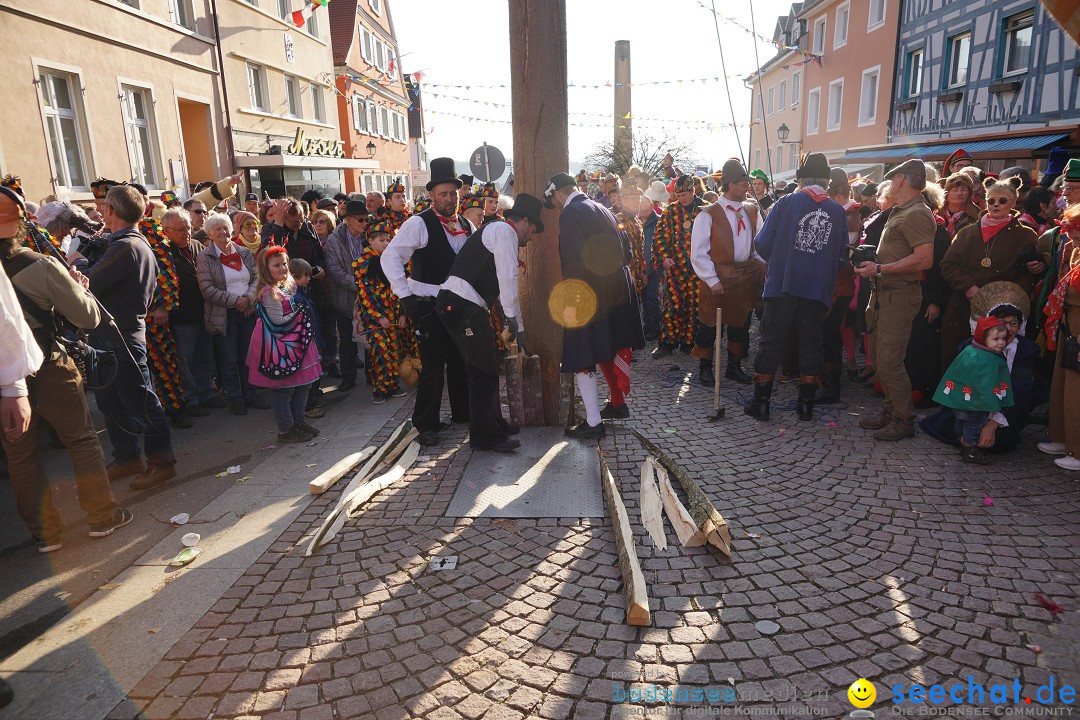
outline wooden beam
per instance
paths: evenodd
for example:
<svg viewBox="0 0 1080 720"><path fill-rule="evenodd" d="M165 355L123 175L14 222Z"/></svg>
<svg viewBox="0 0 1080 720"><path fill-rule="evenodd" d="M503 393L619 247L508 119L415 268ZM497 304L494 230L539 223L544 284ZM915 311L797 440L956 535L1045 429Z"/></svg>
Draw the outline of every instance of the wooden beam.
<svg viewBox="0 0 1080 720"><path fill-rule="evenodd" d="M677 464L658 447L635 429L630 428L646 449L654 455L662 466L678 480L688 499L688 511L700 531L705 533L708 542L730 558L731 553L729 528L726 521L716 509L697 483Z"/></svg>
<svg viewBox="0 0 1080 720"><path fill-rule="evenodd" d="M377 448L370 446L360 452L351 454L336 463L309 483L309 492L313 495L319 495L326 491L342 477L347 474L374 453Z"/></svg>
<svg viewBox="0 0 1080 720"><path fill-rule="evenodd" d="M663 504L660 493L656 484L654 472L655 465L651 457L646 457L641 469L641 483L639 493L639 500L641 523L649 534L655 546L661 550L665 550L667 546L666 537L663 520Z"/></svg>
<svg viewBox="0 0 1080 720"><path fill-rule="evenodd" d="M626 510L613 477L598 447L598 453L601 471L601 482L608 514L611 519L615 537L615 541L624 587L624 594L626 605L626 624L638 626L651 626L651 620L647 589L635 547L633 536Z"/></svg>
<svg viewBox="0 0 1080 720"><path fill-rule="evenodd" d="M552 174L569 171L567 72L566 0L509 0L510 69L511 73L513 149L515 192L526 192L541 198ZM544 417L546 425L560 425L559 413L562 329L549 314L548 301L555 286L562 280L558 236L559 209L545 210L541 214L546 231L535 236L525 250L526 269L522 277L521 303L531 351L539 353Z"/></svg>
<svg viewBox="0 0 1080 720"><path fill-rule="evenodd" d="M704 545L707 541L707 535L701 532L675 492L670 482L669 474L665 468L658 466L655 470L659 478L659 491L664 508L680 542L683 547L698 547Z"/></svg>

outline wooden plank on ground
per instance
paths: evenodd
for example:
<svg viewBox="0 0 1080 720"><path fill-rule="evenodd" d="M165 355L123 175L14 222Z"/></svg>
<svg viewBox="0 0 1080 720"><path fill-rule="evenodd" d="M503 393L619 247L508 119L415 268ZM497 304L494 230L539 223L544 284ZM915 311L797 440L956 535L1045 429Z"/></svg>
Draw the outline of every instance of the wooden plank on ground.
<svg viewBox="0 0 1080 720"><path fill-rule="evenodd" d="M611 519L614 531L616 547L624 586L624 595L626 603L626 621L628 625L643 626L651 626L651 620L647 589L635 547L627 513L614 479L598 447L598 452L601 471L601 480L607 511Z"/></svg>
<svg viewBox="0 0 1080 720"><path fill-rule="evenodd" d="M356 489L346 501L346 513L351 517L355 517L360 507L377 493L387 488L402 477L417 459L419 451L419 443L411 442L408 446L390 469L370 482Z"/></svg>
<svg viewBox="0 0 1080 720"><path fill-rule="evenodd" d="M663 519L663 506L661 496L656 484L654 470L655 465L651 457L646 457L641 469L641 482L639 494L639 500L641 520L643 526L649 534L655 547L661 550L666 549L667 545Z"/></svg>
<svg viewBox="0 0 1080 720"><path fill-rule="evenodd" d="M350 454L336 463L309 483L309 492L313 495L318 495L324 493L339 480L355 468L362 462L372 455L377 449L373 446L369 446L360 452Z"/></svg>
<svg viewBox="0 0 1080 720"><path fill-rule="evenodd" d="M678 480L688 499L688 508L690 515L700 531L705 533L708 542L730 558L731 553L730 535L727 523L700 487L686 472L655 444L650 441L634 428L630 429L668 472Z"/></svg>
<svg viewBox="0 0 1080 720"><path fill-rule="evenodd" d="M659 480L659 491L664 508L680 542L683 547L698 547L704 545L707 541L707 535L701 532L675 492L672 486L666 469L658 465L655 470Z"/></svg>

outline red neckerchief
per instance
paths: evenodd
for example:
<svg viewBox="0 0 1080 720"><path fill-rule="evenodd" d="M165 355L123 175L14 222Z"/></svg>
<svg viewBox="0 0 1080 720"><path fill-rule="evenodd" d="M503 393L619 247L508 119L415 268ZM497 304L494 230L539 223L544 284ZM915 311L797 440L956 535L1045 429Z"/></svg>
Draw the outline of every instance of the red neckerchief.
<svg viewBox="0 0 1080 720"><path fill-rule="evenodd" d="M242 261L238 251L231 254L227 254L223 253L219 254L219 258L223 266L229 267L235 271L239 271L242 266Z"/></svg>
<svg viewBox="0 0 1080 720"><path fill-rule="evenodd" d="M967 214L966 209L953 213L949 212L946 208L945 212L948 216L947 228L950 235L955 235L956 231L956 222Z"/></svg>
<svg viewBox="0 0 1080 720"><path fill-rule="evenodd" d="M467 234L467 230L451 227L451 223L459 223L457 214L449 218L446 218L440 214L436 213L436 216L443 226L445 231L449 233L453 236L457 236Z"/></svg>
<svg viewBox="0 0 1080 720"><path fill-rule="evenodd" d="M1058 340L1058 328L1064 315L1066 294L1070 288L1080 291L1080 264L1065 273L1048 297L1043 311L1047 318L1045 333L1047 349L1054 352L1057 348Z"/></svg>
<svg viewBox="0 0 1080 720"><path fill-rule="evenodd" d="M813 187L808 187L806 188L801 188L800 191L808 195L817 203L823 202L829 198L828 194Z"/></svg>
<svg viewBox="0 0 1080 720"><path fill-rule="evenodd" d="M726 209L734 213L737 219L737 234L741 234L746 226L743 218L743 214L739 211L743 210L742 205L729 205L725 204Z"/></svg>
<svg viewBox="0 0 1080 720"><path fill-rule="evenodd" d="M980 220L980 226L982 233L983 244L987 244L993 237L1010 223L1013 218L1011 215L1000 221L994 221L990 219L990 215L986 214Z"/></svg>

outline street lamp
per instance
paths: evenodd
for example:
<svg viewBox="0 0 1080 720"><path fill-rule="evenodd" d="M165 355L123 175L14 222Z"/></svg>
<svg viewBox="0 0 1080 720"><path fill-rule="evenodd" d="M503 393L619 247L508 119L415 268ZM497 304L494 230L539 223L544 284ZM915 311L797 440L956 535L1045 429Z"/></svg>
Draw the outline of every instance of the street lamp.
<svg viewBox="0 0 1080 720"><path fill-rule="evenodd" d="M374 158L377 148L374 143L369 141L369 142L366 146L366 150L369 158Z"/></svg>
<svg viewBox="0 0 1080 720"><path fill-rule="evenodd" d="M787 141L790 134L790 130L786 124L782 124L777 130L777 134L778 138L781 143L785 143Z"/></svg>

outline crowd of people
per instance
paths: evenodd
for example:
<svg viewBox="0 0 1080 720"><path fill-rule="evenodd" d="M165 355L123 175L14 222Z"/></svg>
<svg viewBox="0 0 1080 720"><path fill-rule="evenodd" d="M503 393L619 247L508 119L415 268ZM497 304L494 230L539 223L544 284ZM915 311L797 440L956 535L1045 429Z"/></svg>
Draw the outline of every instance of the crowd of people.
<svg viewBox="0 0 1080 720"><path fill-rule="evenodd" d="M1080 352L1073 332L1080 324L1080 160L1053 156L1037 185L1022 167L987 174L960 150L940 168L912 159L890 170L879 183L851 176L816 153L802 160L795 185L775 189L766 173L731 159L712 177L683 174L668 157L658 178L633 166L625 175L555 174L541 197L520 193L510 202L491 184L476 185L447 158L434 159L425 192L411 204L400 180L381 192L324 197L317 190L269 201L241 192L240 175L202 184L184 201L171 191L153 199L141 185L100 179L93 184L93 208L60 201L30 204L15 176L0 183L0 248L4 273L3 443L20 513L42 553L59 549L63 530L40 459L37 427L45 422L70 454L92 537L105 537L132 520L110 491L110 482L127 477L138 491L176 477L172 435L219 407L237 415L272 408L280 443L305 443L319 434L324 380L337 377L337 392L349 392L363 378L376 405L417 386L412 420L422 445L439 444L444 389L450 402L450 423L468 423L473 450L514 452L518 428L504 418L499 394L500 356L512 344L528 352L519 298L520 248L544 230L543 207L557 209L562 283L550 306L563 331L562 370L574 374L586 417L566 435L591 440L605 435L604 420L627 419L631 362L648 341L657 360L681 351L699 359L698 382L712 386L722 365L723 381L753 386L745 414L768 422L775 383L797 382L797 416L809 422L819 405L843 401L846 385L869 384L885 398L879 413L859 421L880 442L914 436L917 406L935 410L920 422L925 433L958 447L963 461L979 463L1016 448L1037 407L1049 400L1049 440L1037 446L1065 470L1080 470ZM113 449L107 464L85 398L92 387ZM760 340L749 373L751 327L760 321ZM602 408L597 370L604 375L610 398ZM714 358L717 334L726 337L725 359Z"/></svg>

